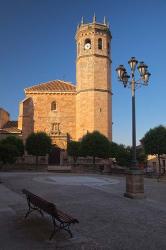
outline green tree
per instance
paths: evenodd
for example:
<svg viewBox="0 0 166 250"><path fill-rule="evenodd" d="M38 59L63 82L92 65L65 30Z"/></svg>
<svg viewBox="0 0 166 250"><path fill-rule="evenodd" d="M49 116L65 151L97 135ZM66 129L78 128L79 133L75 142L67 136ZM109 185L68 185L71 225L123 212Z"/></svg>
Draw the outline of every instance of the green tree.
<svg viewBox="0 0 166 250"><path fill-rule="evenodd" d="M161 163L160 159L162 154L166 154L166 128L163 126L161 125L159 126L149 130L144 136L141 140L141 142L144 148L146 154L156 155L158 159L159 167L159 174L161 174Z"/></svg>
<svg viewBox="0 0 166 250"><path fill-rule="evenodd" d="M119 165L124 166L125 166L129 167L131 164L131 148L132 147L128 146L127 147L122 144L118 145L118 157L117 161Z"/></svg>
<svg viewBox="0 0 166 250"><path fill-rule="evenodd" d="M110 156L111 158L115 158L118 165L123 166L127 166L128 168L131 164L132 158L132 148L130 146L126 146L122 144L118 144L114 142L110 142ZM136 154L137 159L138 163L146 163L147 159L147 155L145 153L143 148L138 148Z"/></svg>
<svg viewBox="0 0 166 250"><path fill-rule="evenodd" d="M110 154L110 143L108 139L103 135L97 131L95 131L91 133L88 133L82 138L80 146L80 151L81 155L86 156L92 156L93 158L93 164L95 164L95 159L96 157L105 158L109 158Z"/></svg>
<svg viewBox="0 0 166 250"><path fill-rule="evenodd" d="M8 136L0 141L0 159L4 164L9 163L15 163L17 157L22 156L24 153L24 146L23 142L20 138L13 136Z"/></svg>
<svg viewBox="0 0 166 250"><path fill-rule="evenodd" d="M117 158L118 152L118 144L112 141L111 143L110 141L110 157L113 158Z"/></svg>
<svg viewBox="0 0 166 250"><path fill-rule="evenodd" d="M70 141L67 146L67 151L69 155L73 157L75 164L79 155L80 157L80 142L74 141Z"/></svg>
<svg viewBox="0 0 166 250"><path fill-rule="evenodd" d="M136 150L136 154L138 163L139 163L142 164L140 163L146 164L147 162L147 154L145 154L144 148L137 148Z"/></svg>
<svg viewBox="0 0 166 250"><path fill-rule="evenodd" d="M0 145L0 161L4 164L8 164L6 163L12 164L16 162L17 157L19 154L17 147L14 145L5 143L4 145L1 140Z"/></svg>
<svg viewBox="0 0 166 250"><path fill-rule="evenodd" d="M50 152L51 150L51 139L46 133L42 132L36 132L38 133L33 133L29 135L26 141L26 149L28 153L28 154L33 155L36 157L36 167L38 164L38 157L40 156L44 156Z"/></svg>
<svg viewBox="0 0 166 250"><path fill-rule="evenodd" d="M128 145L127 147L122 144L118 144L114 142L110 142L110 156L111 158L115 158L118 165L123 166L130 166L131 162L131 149Z"/></svg>
<svg viewBox="0 0 166 250"><path fill-rule="evenodd" d="M4 145L12 145L16 147L17 151L17 156L22 156L24 153L24 145L22 139L19 138L15 136L10 136L6 137L7 138L1 140L1 143Z"/></svg>

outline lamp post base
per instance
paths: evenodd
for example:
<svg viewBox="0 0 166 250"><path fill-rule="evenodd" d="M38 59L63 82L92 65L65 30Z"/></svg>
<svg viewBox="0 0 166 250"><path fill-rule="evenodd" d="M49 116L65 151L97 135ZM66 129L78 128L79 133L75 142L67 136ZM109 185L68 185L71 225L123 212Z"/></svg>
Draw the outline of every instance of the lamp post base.
<svg viewBox="0 0 166 250"><path fill-rule="evenodd" d="M132 170L128 170L126 174L126 193L125 191L124 196L129 198L136 199L140 199L145 198L144 189L144 174L142 170L138 169L130 169Z"/></svg>

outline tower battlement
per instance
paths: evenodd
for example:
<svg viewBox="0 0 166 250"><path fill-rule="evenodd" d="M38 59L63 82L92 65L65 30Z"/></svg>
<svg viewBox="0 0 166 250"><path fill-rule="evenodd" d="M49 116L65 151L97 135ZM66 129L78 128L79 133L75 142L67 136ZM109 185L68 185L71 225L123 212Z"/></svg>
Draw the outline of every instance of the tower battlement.
<svg viewBox="0 0 166 250"><path fill-rule="evenodd" d="M77 29L75 39L77 40L79 36L85 36L90 34L94 34L109 35L110 39L112 38L112 37L109 27L106 25L98 23L89 23L87 24L83 24L77 27Z"/></svg>

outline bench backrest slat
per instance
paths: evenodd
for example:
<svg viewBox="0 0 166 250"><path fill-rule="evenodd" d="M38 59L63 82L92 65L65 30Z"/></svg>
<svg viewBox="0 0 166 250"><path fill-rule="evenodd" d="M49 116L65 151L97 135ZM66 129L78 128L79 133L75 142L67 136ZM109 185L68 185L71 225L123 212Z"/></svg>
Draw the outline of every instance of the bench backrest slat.
<svg viewBox="0 0 166 250"><path fill-rule="evenodd" d="M30 202L30 203L44 211L49 214L53 216L57 216L57 212L56 207L53 203L47 201L36 195L35 195L27 190L25 189L24 189L21 191L25 194L27 198Z"/></svg>

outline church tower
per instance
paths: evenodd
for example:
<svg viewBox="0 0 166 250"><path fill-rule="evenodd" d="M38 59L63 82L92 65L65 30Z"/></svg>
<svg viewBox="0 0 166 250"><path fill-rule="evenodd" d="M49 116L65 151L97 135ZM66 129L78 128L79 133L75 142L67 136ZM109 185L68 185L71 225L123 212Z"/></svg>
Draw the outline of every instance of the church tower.
<svg viewBox="0 0 166 250"><path fill-rule="evenodd" d="M103 23L96 23L96 18L94 15L92 23L84 24L83 18L81 24L77 27L76 38L77 49L76 68L76 79L77 85L76 89L77 93L76 98L76 139L78 140L84 135L88 132L92 132L96 130L103 134L110 140L112 140L112 103L111 80L111 58L110 51L111 33L109 29L109 25L106 23L105 18Z"/></svg>

